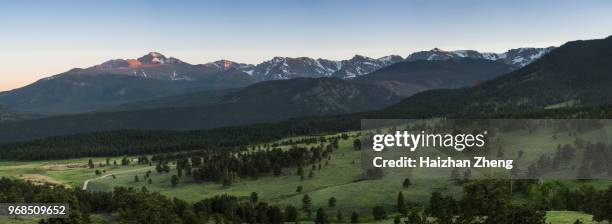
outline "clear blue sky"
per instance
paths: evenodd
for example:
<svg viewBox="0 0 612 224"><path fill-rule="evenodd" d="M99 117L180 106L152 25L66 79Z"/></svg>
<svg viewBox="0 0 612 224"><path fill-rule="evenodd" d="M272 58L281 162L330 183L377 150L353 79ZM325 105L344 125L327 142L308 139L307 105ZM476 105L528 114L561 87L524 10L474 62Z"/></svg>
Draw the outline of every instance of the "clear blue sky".
<svg viewBox="0 0 612 224"><path fill-rule="evenodd" d="M499 52L518 47L559 45L569 40L601 38L612 35L612 1L515 0L511 1L482 0L414 1L368 0L234 1L131 1L123 0L77 1L16 0L1 2L0 13L0 91L22 86L43 77L59 73L74 67L86 67L114 58L136 58L150 51L158 51L168 56L173 56L191 63L202 63L222 59L251 63L258 63L274 56L305 56L344 60L355 54L378 57L390 54L407 55L412 52L437 47L444 49L470 49Z"/></svg>

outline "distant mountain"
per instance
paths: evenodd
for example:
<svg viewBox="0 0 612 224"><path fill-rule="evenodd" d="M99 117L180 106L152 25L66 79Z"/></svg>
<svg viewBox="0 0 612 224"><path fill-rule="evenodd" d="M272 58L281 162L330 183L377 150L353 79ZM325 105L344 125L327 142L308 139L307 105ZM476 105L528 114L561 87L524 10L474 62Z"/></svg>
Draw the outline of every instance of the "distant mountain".
<svg viewBox="0 0 612 224"><path fill-rule="evenodd" d="M512 66L499 62L465 58L440 61L405 61L388 66L369 74L346 80L335 78L300 78L260 82L241 89L232 90L194 91L142 101L132 101L113 107L110 111L76 115L53 117L14 123L4 127L19 131L11 134L7 133L5 140L13 139L27 139L62 134L70 134L95 131L123 129L164 129L181 130L202 129L262 122L272 122L294 117L331 115L376 110L397 102L403 97L434 88L456 88L477 83L497 76L512 70ZM175 81L151 79L144 80L170 83L190 84L194 81ZM143 78L120 75L114 77L138 79ZM81 77L102 77L100 76L77 76Z"/></svg>
<svg viewBox="0 0 612 224"><path fill-rule="evenodd" d="M484 117L502 113L516 113L534 110L543 110L564 107L589 106L611 104L612 100L612 56L612 36L604 39L569 42L543 56L538 60L518 70L470 88L454 90L433 90L417 94L404 100L400 103L384 110L380 113L396 116L413 118L418 117L446 116L463 117Z"/></svg>
<svg viewBox="0 0 612 224"><path fill-rule="evenodd" d="M40 114L67 114L89 112L112 107L131 102L150 100L161 97L208 89L234 88L248 85L252 81L249 76L239 71L232 69L223 72L211 74L197 81L178 80L174 81L112 74L82 75L71 73L67 73L40 80L22 88L0 93L0 103L17 112Z"/></svg>
<svg viewBox="0 0 612 224"><path fill-rule="evenodd" d="M380 69L370 74L358 77L354 80L361 82L377 84L391 90L397 94L403 96L409 96L419 92L432 89L451 88L456 88L474 85L483 81L491 79L514 70L513 66L500 62L480 59L467 58L451 58L447 60L428 60L406 61L400 62Z"/></svg>
<svg viewBox="0 0 612 224"><path fill-rule="evenodd" d="M369 73L381 68L403 60L400 56L393 55L376 59L366 57L361 55L357 55L348 60L336 61L324 59L314 59L306 57L293 58L285 57L276 57L270 60L257 65L252 74L257 80L279 80L296 78L301 77L308 77L312 78L321 77L335 77L345 79L352 78Z"/></svg>
<svg viewBox="0 0 612 224"><path fill-rule="evenodd" d="M400 62L404 60L401 56L392 55L376 59L359 55L355 55L352 59L338 61L323 59L316 59L305 57L292 58L288 57L277 57L254 66L246 66L240 70L250 73L255 79L262 81L288 79L300 77L335 77L343 79L349 79L361 76L375 71L381 68ZM427 51L416 52L408 56L405 60L409 62L424 60L430 61L435 60L444 60L461 58L480 59L500 62L517 67L522 67L536 60L545 54L551 51L554 47L546 48L522 48L512 49L503 53L483 53L472 50L445 51L437 48Z"/></svg>
<svg viewBox="0 0 612 224"><path fill-rule="evenodd" d="M4 105L14 111L28 113L53 115L54 114L70 114L88 112L115 107L125 103L150 100L157 98L185 93L193 91L237 88L246 86L255 82L250 75L242 71L248 69L249 65L224 60L200 65L191 65L173 57L168 58L161 54L153 52L136 59L120 59L112 60L84 69L77 68L48 78L42 79L30 85L17 89L0 93L0 104Z"/></svg>
<svg viewBox="0 0 612 224"><path fill-rule="evenodd" d="M406 61L431 60L445 60L455 58L463 58L482 59L501 62L518 67L522 67L538 59L555 48L553 47L549 47L547 48L523 48L511 49L504 53L496 53L480 52L472 50L466 50L446 51L436 48L429 51L422 51L413 53L406 58Z"/></svg>
<svg viewBox="0 0 612 224"><path fill-rule="evenodd" d="M473 85L479 82L485 81L509 72L513 70L513 66L498 62L479 59L460 58L444 61L416 61L412 62L404 61L385 67L369 74L363 75L350 80L366 85L375 84L404 97L409 96L415 93L431 89L442 88L456 88ZM166 97L143 102L129 103L112 109L115 111L120 110L149 109L159 107L192 107L203 106L221 102L224 95L238 91L220 90L208 90L174 96ZM275 84L274 88L270 88L262 92L269 95L277 94L282 89ZM294 85L306 83L305 82L286 82L292 85L291 89L300 89L301 87ZM354 62L367 60L363 57L356 57L350 60ZM246 89L259 89L263 87L256 84ZM258 94L243 94L245 97L258 96ZM345 69L350 69L347 65ZM261 100L265 98L260 96Z"/></svg>
<svg viewBox="0 0 612 224"><path fill-rule="evenodd" d="M67 74L82 75L117 74L146 78L177 81L183 80L188 81L197 81L210 78L209 76L230 70L247 71L252 70L252 65L245 64L224 60L203 64L193 65L172 57L168 58L162 54L155 52L151 52L137 59L118 59L110 60L98 65L83 69L74 69L67 72Z"/></svg>
<svg viewBox="0 0 612 224"><path fill-rule="evenodd" d="M385 89L370 85L333 78L299 78L295 79L261 82L238 91L223 95L218 102L203 106L193 107L172 107L114 112L105 112L60 116L10 123L0 126L0 141L11 141L87 132L124 129L137 129L158 130L162 129L179 130L204 129L226 126L265 122L273 122L295 117L329 115L379 109L397 102L401 99L391 92Z"/></svg>
<svg viewBox="0 0 612 224"><path fill-rule="evenodd" d="M205 64L202 66L212 66L216 67L219 71L223 71L231 69L235 69L246 73L250 75L254 75L253 74L255 67L254 65L242 63L239 63L222 59L224 60L221 60Z"/></svg>
<svg viewBox="0 0 612 224"><path fill-rule="evenodd" d="M357 55L352 58L348 60L344 60L340 62L342 65L340 69L332 74L333 78L334 77L345 79L353 78L368 74L377 70L384 67L403 61L402 56L392 55L376 59L371 58L359 55Z"/></svg>

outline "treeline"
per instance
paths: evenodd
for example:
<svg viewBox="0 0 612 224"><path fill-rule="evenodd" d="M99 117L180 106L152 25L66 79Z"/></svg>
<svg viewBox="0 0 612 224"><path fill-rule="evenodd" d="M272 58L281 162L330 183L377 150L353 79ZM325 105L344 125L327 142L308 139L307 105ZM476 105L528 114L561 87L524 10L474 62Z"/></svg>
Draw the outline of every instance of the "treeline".
<svg viewBox="0 0 612 224"><path fill-rule="evenodd" d="M280 223L310 220L323 224L335 221L341 223L358 223L368 220L367 215L354 212L345 214L338 210L335 215L329 214L327 208L313 208L312 198L305 194L299 207L289 205L282 207L260 201L257 193L253 192L247 197L220 195L191 204L176 198L171 198L155 193L148 192L146 188L136 189L119 187L110 192L89 192L78 189L68 189L61 186L36 185L20 180L1 178L0 183L0 199L5 203L27 202L32 203L68 203L70 207L69 218L60 219L54 218L41 220L41 223L91 223L90 214L112 214L112 220L122 223L145 223L149 224L164 223L190 224L207 223ZM541 224L545 223L545 210L571 210L593 214L593 221L612 221L612 186L605 190L597 190L587 184L578 189L571 190L559 182L551 182L543 184L522 180L516 180L517 188L512 192L508 181L498 180L477 180L464 184L463 193L459 200L439 192L433 192L427 207L423 210L423 205L408 203L400 191L397 198L397 206L390 210L385 206L373 206L371 216L375 220L389 219L389 214L395 213L394 223L424 224L432 222L429 217L434 218L435 223L447 224L458 223L496 223L501 224L518 223ZM528 200L519 203L513 202L512 195L523 195ZM328 207L333 208L338 201L332 197L328 201Z"/></svg>
<svg viewBox="0 0 612 224"><path fill-rule="evenodd" d="M577 138L573 144L558 145L555 154L552 156L546 154L542 155L536 160L528 166L527 171L524 177L530 179L539 179L540 177L548 172L558 171L562 168L578 169L576 176L572 177L578 180L589 180L594 179L596 175L612 177L612 145L608 145L602 142L591 142ZM582 149L580 157L577 156L578 149ZM580 161L573 161L577 158L582 158Z"/></svg>
<svg viewBox="0 0 612 224"><path fill-rule="evenodd" d="M37 160L130 155L163 153L207 149L216 149L228 147L239 147L253 144L273 141L292 136L312 135L360 130L360 119L391 119L445 117L454 118L475 118L466 114L451 114L444 104L436 104L440 110L436 112L435 108L413 108L408 111L396 107L392 107L379 111L365 113L322 117L294 119L278 123L260 124L195 131L147 131L129 130L102 132L55 137L22 142L0 143L0 159L7 160ZM489 114L485 116L479 114L476 118L612 118L612 105L554 109L548 110L527 110L522 112Z"/></svg>
<svg viewBox="0 0 612 224"><path fill-rule="evenodd" d="M15 203L19 202L36 203L68 203L70 207L69 218L53 218L41 220L40 223L69 223L80 224L91 223L90 214L116 214L118 223L164 224L233 223L272 223L279 224L285 221L297 221L297 209L285 208L283 212L279 207L258 201L256 197L252 197L251 200L241 200L232 196L218 196L191 204L176 198L172 199L157 193L149 193L145 187L139 190L120 187L116 188L111 192L88 192L77 189L69 189L59 186L41 185L34 185L25 181L2 178L0 182L0 197L3 203ZM293 212L293 216L285 216Z"/></svg>
<svg viewBox="0 0 612 224"><path fill-rule="evenodd" d="M261 124L196 131L147 131L129 130L83 134L71 136L52 137L44 139L22 142L5 143L0 145L0 160L34 160L61 159L85 157L94 157L151 154L197 150L222 150L232 147L245 147L251 144L265 143L288 137L325 133L335 133L359 129L359 120L354 117L324 117L293 120L277 123Z"/></svg>
<svg viewBox="0 0 612 224"><path fill-rule="evenodd" d="M464 185L462 199L457 201L453 197L444 195L439 192L432 193L428 209L426 211L428 215L435 218L437 223L443 224L462 223L490 223L503 224L518 223L541 224L545 224L545 211L531 204L516 204L512 203L512 193L507 182L498 180L480 180L476 181L471 181Z"/></svg>
<svg viewBox="0 0 612 224"><path fill-rule="evenodd" d="M601 222L605 221L612 222L612 185L605 190L598 191L593 186L586 184L575 190L571 190L561 182L549 182L540 184L532 180L517 180L511 181L515 188L510 188L511 182L502 180L474 180L464 185L463 194L460 201L439 192L432 193L426 215L436 218L436 223L448 224L455 223L520 223L545 224L545 211L556 210L566 210L583 212L593 215L593 221ZM527 199L526 202L513 202L513 195Z"/></svg>
<svg viewBox="0 0 612 224"><path fill-rule="evenodd" d="M228 150L212 152L208 151L196 151L181 153L158 154L153 156L149 159L145 156L138 157L138 161L147 164L157 163L156 168L157 172L169 172L168 163L174 161L176 165L176 177L190 176L197 181L211 181L220 183L226 186L232 185L238 177L243 178L256 178L267 175L280 176L285 168L296 168L296 174L305 180L305 169L310 166L308 177L312 177L315 169L328 164L334 150L338 150L340 139L348 140L348 133L329 137L310 137L270 144L257 145L250 148L233 148ZM286 144L290 144L289 148L284 150L278 147ZM298 145L300 144L311 145L308 147Z"/></svg>

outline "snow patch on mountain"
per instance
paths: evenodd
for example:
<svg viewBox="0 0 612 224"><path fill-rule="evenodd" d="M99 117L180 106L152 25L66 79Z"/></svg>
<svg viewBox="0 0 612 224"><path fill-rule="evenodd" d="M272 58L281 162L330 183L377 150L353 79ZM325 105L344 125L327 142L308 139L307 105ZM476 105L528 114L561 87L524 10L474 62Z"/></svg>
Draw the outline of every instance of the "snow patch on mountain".
<svg viewBox="0 0 612 224"><path fill-rule="evenodd" d="M482 59L495 61L499 61L504 63L513 65L518 67L522 67L538 59L555 48L553 47L548 47L546 48L522 48L512 49L503 53L481 52L470 50L463 50L447 51L437 48L427 51L423 51L412 53L405 59L406 61L429 60L446 60L454 58L465 58Z"/></svg>
<svg viewBox="0 0 612 224"><path fill-rule="evenodd" d="M306 57L293 58L289 57L275 57L256 66L252 74L259 80L271 80L288 79L300 77L336 77L344 79L349 79L372 72L383 67L403 60L402 56L392 55L375 59L360 55L355 55L352 59L336 61L324 59L314 59Z"/></svg>

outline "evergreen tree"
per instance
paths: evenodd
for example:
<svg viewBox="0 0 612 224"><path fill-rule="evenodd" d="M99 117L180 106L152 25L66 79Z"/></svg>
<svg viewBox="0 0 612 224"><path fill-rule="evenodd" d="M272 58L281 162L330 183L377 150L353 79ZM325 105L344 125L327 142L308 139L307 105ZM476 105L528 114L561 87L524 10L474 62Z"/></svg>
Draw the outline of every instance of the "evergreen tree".
<svg viewBox="0 0 612 224"><path fill-rule="evenodd" d="M464 172L463 181L464 182L466 182L470 180L471 176L471 169L467 168L468 169Z"/></svg>
<svg viewBox="0 0 612 224"><path fill-rule="evenodd" d="M328 223L327 220L327 216L325 210L322 208L320 208L317 210L315 222L317 224L324 224Z"/></svg>
<svg viewBox="0 0 612 224"><path fill-rule="evenodd" d="M298 219L299 214L296 208L290 205L288 205L285 209L285 211L286 221L291 222L296 222Z"/></svg>
<svg viewBox="0 0 612 224"><path fill-rule="evenodd" d="M405 178L402 184L403 187L405 188L409 188L412 184L410 179L409 178Z"/></svg>
<svg viewBox="0 0 612 224"><path fill-rule="evenodd" d="M359 217L358 213L354 212L352 212L351 219L351 223L359 223Z"/></svg>
<svg viewBox="0 0 612 224"><path fill-rule="evenodd" d="M405 202L404 199L402 192L401 191L398 193L397 200L397 208L399 213L405 216L407 215L408 211L408 207Z"/></svg>
<svg viewBox="0 0 612 224"><path fill-rule="evenodd" d="M161 165L161 164L158 163L156 166L156 171L159 175L162 171L163 173L163 169Z"/></svg>
<svg viewBox="0 0 612 224"><path fill-rule="evenodd" d="M399 215L397 216L395 216L394 219L394 224L401 224L401 220Z"/></svg>
<svg viewBox="0 0 612 224"><path fill-rule="evenodd" d="M303 211L310 215L311 211L312 200L311 199L308 194L305 194L302 199L302 207Z"/></svg>
<svg viewBox="0 0 612 224"><path fill-rule="evenodd" d="M251 203L256 204L258 201L258 194L256 192L252 192L250 196L250 199Z"/></svg>
<svg viewBox="0 0 612 224"><path fill-rule="evenodd" d="M353 146L354 150L357 150L355 151L361 150L361 140L358 138L356 138L353 142Z"/></svg>
<svg viewBox="0 0 612 224"><path fill-rule="evenodd" d="M457 184L461 184L460 169L458 168L453 168L453 170L451 172L450 178L451 180L456 182Z"/></svg>
<svg viewBox="0 0 612 224"><path fill-rule="evenodd" d="M379 206L375 206L372 211L374 212L372 213L375 220L382 220L387 218L387 214L384 208L385 207Z"/></svg>
<svg viewBox="0 0 612 224"><path fill-rule="evenodd" d="M171 177L171 181L172 187L176 187L178 185L179 181L179 180L178 176L174 175Z"/></svg>
<svg viewBox="0 0 612 224"><path fill-rule="evenodd" d="M270 206L267 210L267 214L268 222L272 224L281 224L284 222L284 218L281 209L277 206Z"/></svg>
<svg viewBox="0 0 612 224"><path fill-rule="evenodd" d="M418 209L412 209L408 217L408 219L407 223L410 224L418 224L422 223L421 220L422 220L421 215L421 211Z"/></svg>
<svg viewBox="0 0 612 224"><path fill-rule="evenodd" d="M336 206L336 203L337 201L335 197L331 197L330 199L329 197L328 203L328 207L332 208Z"/></svg>
<svg viewBox="0 0 612 224"><path fill-rule="evenodd" d="M336 222L338 223L340 223L344 222L344 213L343 215L342 211L338 210L336 216Z"/></svg>
<svg viewBox="0 0 612 224"><path fill-rule="evenodd" d="M596 204L594 209L593 210L593 220L596 221L600 222L604 221L608 221L608 223L612 223L612 186L609 186L607 190L598 194L599 196L596 200L595 204Z"/></svg>
<svg viewBox="0 0 612 224"><path fill-rule="evenodd" d="M430 200L430 210L431 216L437 219L438 223L445 224L453 223L453 220L455 209L456 204L453 198L449 196L444 196L438 191L432 193Z"/></svg>

